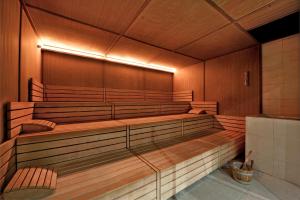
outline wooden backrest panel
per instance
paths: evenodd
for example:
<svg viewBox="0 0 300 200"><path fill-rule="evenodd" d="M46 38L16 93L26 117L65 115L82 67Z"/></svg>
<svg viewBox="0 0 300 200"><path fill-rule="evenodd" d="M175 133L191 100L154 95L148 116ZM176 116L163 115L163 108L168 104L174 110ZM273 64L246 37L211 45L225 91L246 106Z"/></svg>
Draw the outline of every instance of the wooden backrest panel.
<svg viewBox="0 0 300 200"><path fill-rule="evenodd" d="M160 104L155 103L143 102L138 102L132 103L134 102L129 102L127 103L114 103L114 119L123 119L128 118L143 117L160 115Z"/></svg>
<svg viewBox="0 0 300 200"><path fill-rule="evenodd" d="M119 89L105 88L105 101L108 102L137 102L144 101L144 91L142 90L135 90Z"/></svg>
<svg viewBox="0 0 300 200"><path fill-rule="evenodd" d="M103 102L104 100L104 88L84 87L67 86L49 85L45 85L45 91L44 89L45 94L45 98L44 96L45 101L58 102L63 102L67 101L76 102L80 101L89 102Z"/></svg>
<svg viewBox="0 0 300 200"><path fill-rule="evenodd" d="M161 110L160 114L163 115L178 114L187 113L191 108L190 103L188 102L170 102L166 103L161 103Z"/></svg>
<svg viewBox="0 0 300 200"><path fill-rule="evenodd" d="M34 106L34 112L33 119L42 119L57 123L57 124L66 123L73 123L93 121L106 120L112 119L112 105L107 103L99 102L36 102Z"/></svg>
<svg viewBox="0 0 300 200"><path fill-rule="evenodd" d="M10 102L8 105L7 120L8 138L12 138L18 135L22 130L22 123L26 121L31 120L33 116L33 112L34 104L33 102Z"/></svg>
<svg viewBox="0 0 300 200"><path fill-rule="evenodd" d="M218 112L217 102L211 101L195 101L191 102L192 109L193 108L199 108L205 110L207 114L211 114L215 115L219 113Z"/></svg>
<svg viewBox="0 0 300 200"><path fill-rule="evenodd" d="M15 138L14 138L0 144L0 192L2 192L5 186L11 178L15 172L16 170L16 162L15 143Z"/></svg>
<svg viewBox="0 0 300 200"><path fill-rule="evenodd" d="M36 80L35 79L31 79L30 81L29 88L30 86L29 92L30 90L30 101L35 102L40 102L44 101L44 85Z"/></svg>
<svg viewBox="0 0 300 200"><path fill-rule="evenodd" d="M150 91L146 90L145 93L145 101L150 102L172 102L172 92L155 91Z"/></svg>
<svg viewBox="0 0 300 200"><path fill-rule="evenodd" d="M222 129L234 131L241 132L245 133L245 117L236 116L220 115L215 115L214 126L216 128L220 128Z"/></svg>
<svg viewBox="0 0 300 200"><path fill-rule="evenodd" d="M37 134L25 134L17 138L17 159L18 167L37 166L46 166L58 168L80 160L84 160L88 159L92 156L98 155L105 153L112 152L116 150L125 149L127 144L126 137L126 133L127 129L125 125L116 121L104 121L100 122L60 125L58 125L53 131Z"/></svg>
<svg viewBox="0 0 300 200"><path fill-rule="evenodd" d="M193 100L193 91L191 90L187 90L189 91L183 91L173 92L173 101L185 101L192 102Z"/></svg>
<svg viewBox="0 0 300 200"><path fill-rule="evenodd" d="M214 118L210 115L200 115L197 117L183 119L183 135L187 135L194 134L201 132L201 131L206 129L213 128L214 122Z"/></svg>

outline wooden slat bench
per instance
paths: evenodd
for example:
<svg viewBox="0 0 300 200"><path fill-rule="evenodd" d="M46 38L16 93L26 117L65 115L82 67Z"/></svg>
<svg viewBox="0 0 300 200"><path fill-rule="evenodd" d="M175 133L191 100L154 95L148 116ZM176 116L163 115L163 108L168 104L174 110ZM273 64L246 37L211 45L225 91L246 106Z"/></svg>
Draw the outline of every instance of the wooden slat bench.
<svg viewBox="0 0 300 200"><path fill-rule="evenodd" d="M183 101L192 102L193 100L193 91L191 90L187 90L189 91L180 91L176 92L178 91L173 92L173 101Z"/></svg>
<svg viewBox="0 0 300 200"><path fill-rule="evenodd" d="M81 101L88 102L104 102L104 88L88 87L80 87L68 86L48 85L44 85L44 101L59 102L64 102L68 101L75 102Z"/></svg>
<svg viewBox="0 0 300 200"><path fill-rule="evenodd" d="M59 125L52 131L37 133L20 135L17 139L17 159L18 167L39 166L46 166L56 168L59 173L59 168L67 164L81 160L88 159L92 156L112 151L126 148L126 126L116 121L104 121L102 122L96 122L75 124Z"/></svg>
<svg viewBox="0 0 300 200"><path fill-rule="evenodd" d="M135 90L119 89L105 88L105 101L108 102L138 102L145 101L144 93L146 93L142 90Z"/></svg>
<svg viewBox="0 0 300 200"><path fill-rule="evenodd" d="M31 79L30 82L29 86L30 92L30 101L35 102L40 102L44 101L44 85L36 80L35 79Z"/></svg>
<svg viewBox="0 0 300 200"><path fill-rule="evenodd" d="M191 107L194 108L199 108L205 110L207 114L211 114L216 115L218 114L218 109L217 102L213 101L194 101L192 102L191 103Z"/></svg>
<svg viewBox="0 0 300 200"><path fill-rule="evenodd" d="M98 102L35 102L34 107L33 119L42 119L54 122L58 124L67 123L74 123L94 121L108 120L112 119L112 105L108 103Z"/></svg>
<svg viewBox="0 0 300 200"><path fill-rule="evenodd" d="M57 173L51 169L32 167L28 168L24 168L18 169L6 187L3 194L5 199L24 199L28 198L35 199L39 199L50 195L56 188L57 177Z"/></svg>

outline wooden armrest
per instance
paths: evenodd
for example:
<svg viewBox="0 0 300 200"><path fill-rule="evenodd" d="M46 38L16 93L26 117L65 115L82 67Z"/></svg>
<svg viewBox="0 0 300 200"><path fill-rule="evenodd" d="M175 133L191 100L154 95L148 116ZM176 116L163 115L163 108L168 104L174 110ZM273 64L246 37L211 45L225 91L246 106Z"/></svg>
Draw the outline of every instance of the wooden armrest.
<svg viewBox="0 0 300 200"><path fill-rule="evenodd" d="M53 130L56 125L56 123L45 120L29 120L23 123L22 124L22 133L27 133L40 132Z"/></svg>

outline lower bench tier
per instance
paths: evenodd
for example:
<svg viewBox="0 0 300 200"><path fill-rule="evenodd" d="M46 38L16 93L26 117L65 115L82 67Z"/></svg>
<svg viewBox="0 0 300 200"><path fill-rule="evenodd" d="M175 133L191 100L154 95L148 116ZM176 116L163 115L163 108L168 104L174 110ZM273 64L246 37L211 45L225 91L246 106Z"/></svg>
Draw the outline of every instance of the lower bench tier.
<svg viewBox="0 0 300 200"><path fill-rule="evenodd" d="M167 199L215 170L241 153L244 149L244 133L215 129L210 129L180 138L176 138L172 140L134 148L130 151L125 149L115 150L112 152L89 156L90 158L66 164L58 167L58 175L56 189L49 195L43 199L114 199L142 200Z"/></svg>

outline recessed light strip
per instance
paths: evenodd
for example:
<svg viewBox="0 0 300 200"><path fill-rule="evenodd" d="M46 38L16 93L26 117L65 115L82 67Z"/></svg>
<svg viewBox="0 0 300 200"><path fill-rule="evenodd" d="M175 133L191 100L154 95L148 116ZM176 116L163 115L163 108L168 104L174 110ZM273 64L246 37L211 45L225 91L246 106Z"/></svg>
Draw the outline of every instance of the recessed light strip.
<svg viewBox="0 0 300 200"><path fill-rule="evenodd" d="M104 56L103 54L96 52L83 50L75 48L73 48L63 45L58 45L50 43L43 43L45 42L38 44L38 48L39 47L44 50L52 51L56 52L63 53L80 56L91 58L104 60L108 61L113 62L140 67L157 70L173 73L175 73L177 69L173 68L159 65L139 62L117 56Z"/></svg>

